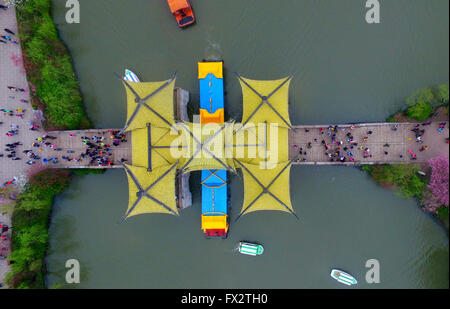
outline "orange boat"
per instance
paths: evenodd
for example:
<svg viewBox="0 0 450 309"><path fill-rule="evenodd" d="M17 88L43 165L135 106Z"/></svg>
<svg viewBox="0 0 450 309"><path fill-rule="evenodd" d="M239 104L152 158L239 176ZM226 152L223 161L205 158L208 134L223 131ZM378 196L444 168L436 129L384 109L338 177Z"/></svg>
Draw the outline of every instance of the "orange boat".
<svg viewBox="0 0 450 309"><path fill-rule="evenodd" d="M172 13L175 17L180 28L183 28L195 22L195 19L192 8L188 0L167 0L169 6Z"/></svg>

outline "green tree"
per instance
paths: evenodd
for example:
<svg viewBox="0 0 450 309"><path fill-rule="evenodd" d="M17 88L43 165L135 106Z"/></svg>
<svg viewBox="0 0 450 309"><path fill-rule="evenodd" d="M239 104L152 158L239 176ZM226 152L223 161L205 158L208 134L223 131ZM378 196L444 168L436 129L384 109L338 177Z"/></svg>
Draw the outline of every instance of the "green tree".
<svg viewBox="0 0 450 309"><path fill-rule="evenodd" d="M447 104L449 103L449 85L447 82L446 84L442 84L437 87L435 96L436 98L440 103Z"/></svg>
<svg viewBox="0 0 450 309"><path fill-rule="evenodd" d="M417 102L407 110L407 114L409 118L419 120L417 121L422 121L428 118L431 114L433 109L432 108L429 103L423 102Z"/></svg>
<svg viewBox="0 0 450 309"><path fill-rule="evenodd" d="M18 210L32 211L33 210L39 210L47 208L49 203L50 202L48 198L45 198L41 195L40 197L36 192L36 190L26 190L21 194L20 198L20 202L16 206Z"/></svg>
<svg viewBox="0 0 450 309"><path fill-rule="evenodd" d="M407 116L412 119L415 119L419 121L423 121L431 115L432 111L432 107L437 101L433 92L430 87L418 90L412 95L406 99L406 103L410 106L407 110Z"/></svg>
<svg viewBox="0 0 450 309"><path fill-rule="evenodd" d="M374 180L383 185L394 186L398 190L399 194L407 198L414 197L421 199L425 188L425 184L417 174L420 167L416 165L411 165L400 164L396 165L377 165L362 169L369 172L374 179Z"/></svg>
<svg viewBox="0 0 450 309"><path fill-rule="evenodd" d="M406 103L410 106L412 106L418 103L422 103L423 102L429 104L431 104L435 101L435 97L431 88L425 88L417 90L413 95L412 95L406 99Z"/></svg>

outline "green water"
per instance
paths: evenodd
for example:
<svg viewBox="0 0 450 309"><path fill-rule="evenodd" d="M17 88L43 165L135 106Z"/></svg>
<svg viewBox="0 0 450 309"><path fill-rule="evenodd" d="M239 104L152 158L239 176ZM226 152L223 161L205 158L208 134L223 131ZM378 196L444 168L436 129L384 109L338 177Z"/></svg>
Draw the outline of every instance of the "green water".
<svg viewBox="0 0 450 309"><path fill-rule="evenodd" d="M274 79L298 71L290 90L290 111L292 124L343 123L357 121L382 121L401 106L403 99L417 88L448 82L449 24L447 0L395 0L381 2L381 24L366 24L364 1L354 0L337 1L191 0L198 23L185 30L179 30L164 0L81 0L81 24L65 24L65 1L54 0L54 17L61 35L71 51L89 115L98 128L122 127L126 118L125 91L113 74L128 68L136 72L142 80L164 80L178 70L177 86L190 90L192 110L197 110L199 105L196 61L206 58L223 58L225 62L226 109L229 117L239 120L242 112L240 87L232 72L236 71L246 77L261 79ZM120 221L128 202L127 178L122 170L109 171L102 175L77 176L68 190L56 199L50 227L50 248L48 256L48 286L64 282L66 259L77 258L81 265L81 283L74 287L86 288L347 288L328 277L331 268L341 268L358 278L360 288L448 288L449 270L448 234L442 227L419 209L414 201L402 198L378 186L363 172L350 167L293 167L291 174L291 199L300 221L284 213L270 212L251 213L232 224L228 240L205 240L200 229L200 198L199 173L190 178L195 203L178 218L165 215L143 215ZM260 241L265 247L264 255L257 258L240 255L233 249L241 239ZM232 204L231 217L235 218L243 200L243 183L239 177L233 177L230 185ZM379 259L382 283L369 285L364 281L367 259Z"/></svg>

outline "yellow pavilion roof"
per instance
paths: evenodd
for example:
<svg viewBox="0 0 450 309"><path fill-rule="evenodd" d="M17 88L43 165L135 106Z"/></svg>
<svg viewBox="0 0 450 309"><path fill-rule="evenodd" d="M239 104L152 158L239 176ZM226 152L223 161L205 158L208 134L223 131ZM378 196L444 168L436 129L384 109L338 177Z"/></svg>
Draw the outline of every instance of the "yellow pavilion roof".
<svg viewBox="0 0 450 309"><path fill-rule="evenodd" d="M291 203L289 185L291 161L278 164L277 166L271 169L261 169L259 165L243 163L236 160L237 166L241 167L244 180L244 201L238 218L244 214L256 211L265 210L275 210L288 212L296 216Z"/></svg>
<svg viewBox="0 0 450 309"><path fill-rule="evenodd" d="M281 126L292 128L289 117L288 106L288 94L290 82L293 75L283 79L262 81L263 80L255 80L244 78L238 75L242 90L243 96L243 111L242 122L244 125L251 122L255 124L267 122L270 123L277 123Z"/></svg>
<svg viewBox="0 0 450 309"><path fill-rule="evenodd" d="M182 133L176 130L176 124L171 128L157 127L147 124L146 128L136 129L131 131L132 137L132 162L134 166L145 167L150 171L156 168L173 164L178 161L180 165L186 160L182 154L178 155L178 153L184 151L183 144L177 141Z"/></svg>
<svg viewBox="0 0 450 309"><path fill-rule="evenodd" d="M155 82L134 82L132 83L122 80L126 90L127 100L127 120L123 132L146 127L147 123L150 123L154 126L170 128L175 121L174 118L174 95L173 95L175 80L175 75L170 79L165 81Z"/></svg>
<svg viewBox="0 0 450 309"><path fill-rule="evenodd" d="M244 180L244 200L239 217L244 214L260 210L277 210L291 213L296 216L290 200L289 179L291 162L289 158L288 136L291 128L288 111L288 93L291 76L283 79L268 81L251 80L238 76L243 92L243 112L242 123L227 122L223 123L205 123L175 122L173 94L175 76L168 80L159 82L131 83L123 80L127 95L127 121L123 131L131 131L132 151L132 165L123 164L129 183L129 202L125 218L144 213L162 213L178 215L175 196L175 179L177 170L188 172L206 169L225 169L233 171L240 167ZM199 63L199 78L206 72L212 72L218 78L223 77L222 62L216 63ZM211 227L225 224L222 218L205 216L202 225Z"/></svg>
<svg viewBox="0 0 450 309"><path fill-rule="evenodd" d="M175 184L176 162L175 164L156 168L149 172L146 168L128 165L124 165L127 174L129 186L129 204L124 217L128 218L135 215L147 213L161 213L178 215L178 210L176 206L175 193Z"/></svg>
<svg viewBox="0 0 450 309"><path fill-rule="evenodd" d="M220 124L214 123L203 124L195 123L177 123L175 127L182 132L183 143L188 147L183 148L186 150L183 162L180 162L179 167L184 172L188 172L205 169L221 169L234 170L234 163L231 157L227 159L226 155L225 138L227 129L231 127L233 123L224 123Z"/></svg>

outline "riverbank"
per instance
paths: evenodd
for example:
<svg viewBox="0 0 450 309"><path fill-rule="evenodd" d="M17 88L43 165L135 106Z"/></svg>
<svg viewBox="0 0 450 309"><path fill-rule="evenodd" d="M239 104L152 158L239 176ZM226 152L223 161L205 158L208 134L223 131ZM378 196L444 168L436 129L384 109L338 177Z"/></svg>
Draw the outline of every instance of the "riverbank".
<svg viewBox="0 0 450 309"><path fill-rule="evenodd" d="M387 122L394 122L423 121L429 120L436 121L448 119L449 113L449 85L447 82L446 84L442 84L436 87L430 87L417 90L417 91L405 100L405 107L400 109L399 111L388 117Z"/></svg>
<svg viewBox="0 0 450 309"><path fill-rule="evenodd" d="M15 203L14 210L11 220L13 231L11 239L12 246L11 253L8 257L10 264L11 271L6 276L5 281L10 288L17 288L21 289L34 288L45 288L44 280L45 270L44 258L48 247L48 230L54 197L67 188L70 182L70 171L59 169L46 169L38 172L30 177L29 181Z"/></svg>
<svg viewBox="0 0 450 309"><path fill-rule="evenodd" d="M381 165L363 166L362 170L367 171L374 180L385 188L396 190L399 194L407 198L414 198L423 210L430 213L441 221L448 231L449 227L449 213L448 194L449 172L448 168L449 160L448 156L443 153L431 159L426 163L402 165ZM421 89L417 91L405 101L408 107L401 110L388 118L387 122L397 122L420 121L424 123L431 122L449 122L449 98L448 83L439 86ZM424 144L432 144L435 140L441 138L436 132L423 138ZM433 183L434 178L439 178L438 184ZM446 143L444 147L448 147L448 138Z"/></svg>
<svg viewBox="0 0 450 309"><path fill-rule="evenodd" d="M82 96L76 76L71 62L71 58L65 45L59 38L56 27L51 17L51 0L29 0L22 5L19 5L16 9L19 34L23 53L23 60L28 82L30 87L33 107L42 111L46 117L43 123L45 129L50 130L83 129L93 127L84 110Z"/></svg>

